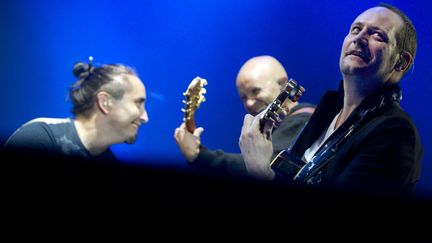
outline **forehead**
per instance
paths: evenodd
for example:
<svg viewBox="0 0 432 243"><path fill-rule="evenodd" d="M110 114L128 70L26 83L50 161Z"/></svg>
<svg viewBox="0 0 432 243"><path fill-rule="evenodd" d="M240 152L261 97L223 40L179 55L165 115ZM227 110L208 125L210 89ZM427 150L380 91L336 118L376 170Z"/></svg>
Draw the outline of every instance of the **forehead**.
<svg viewBox="0 0 432 243"><path fill-rule="evenodd" d="M126 94L128 94L134 98L143 97L145 98L146 96L146 91L145 87L143 83L137 76L128 74L126 76L127 80L128 78L129 87L127 90Z"/></svg>
<svg viewBox="0 0 432 243"><path fill-rule="evenodd" d="M365 11L361 14L354 20L353 24L358 23L368 25L379 28L387 32L395 31L402 26L403 22L402 18L396 13L386 8L382 7L375 7Z"/></svg>
<svg viewBox="0 0 432 243"><path fill-rule="evenodd" d="M244 69L239 76L237 82L237 84L239 88L244 87L244 88L251 87L258 87L265 86L269 85L269 81L271 80L273 75L271 71L267 65L256 65L252 68Z"/></svg>

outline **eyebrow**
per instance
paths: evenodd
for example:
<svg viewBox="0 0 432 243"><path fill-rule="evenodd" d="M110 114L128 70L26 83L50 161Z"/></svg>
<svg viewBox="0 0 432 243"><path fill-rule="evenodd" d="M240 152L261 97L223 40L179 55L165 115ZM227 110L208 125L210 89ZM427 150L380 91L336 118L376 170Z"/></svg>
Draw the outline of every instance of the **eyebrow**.
<svg viewBox="0 0 432 243"><path fill-rule="evenodd" d="M383 29L376 26L368 26L368 30L369 29L373 31L377 31L381 33L386 39L388 39L388 35L387 32ZM363 28L365 25L364 23L360 22L355 22L351 25L350 30L353 27L358 26Z"/></svg>
<svg viewBox="0 0 432 243"><path fill-rule="evenodd" d="M364 23L360 22L353 22L350 27L351 28L354 26L364 26Z"/></svg>
<svg viewBox="0 0 432 243"><path fill-rule="evenodd" d="M376 26L371 25L368 28L373 30L377 30L381 32L386 33L386 31L381 28L380 28ZM350 25L351 28L355 26L359 26L363 27L366 25L362 22L356 22L352 23L351 27Z"/></svg>

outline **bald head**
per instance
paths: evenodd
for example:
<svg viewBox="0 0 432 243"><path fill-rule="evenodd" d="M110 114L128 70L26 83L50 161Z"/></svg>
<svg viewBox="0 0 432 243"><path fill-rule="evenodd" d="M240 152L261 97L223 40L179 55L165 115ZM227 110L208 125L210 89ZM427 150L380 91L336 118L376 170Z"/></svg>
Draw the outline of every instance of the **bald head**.
<svg viewBox="0 0 432 243"><path fill-rule="evenodd" d="M247 112L252 115L256 115L268 106L277 96L280 92L282 88L286 83L288 79L288 76L284 68L280 62L273 57L269 56L258 56L250 59L243 64L237 76L236 83L239 96L242 101Z"/></svg>
<svg viewBox="0 0 432 243"><path fill-rule="evenodd" d="M239 71L237 78L237 85L241 84L241 83L249 81L261 81L264 79L270 79L274 81L277 81L282 78L287 79L287 74L281 63L273 57L269 56L258 56L252 58L245 62Z"/></svg>

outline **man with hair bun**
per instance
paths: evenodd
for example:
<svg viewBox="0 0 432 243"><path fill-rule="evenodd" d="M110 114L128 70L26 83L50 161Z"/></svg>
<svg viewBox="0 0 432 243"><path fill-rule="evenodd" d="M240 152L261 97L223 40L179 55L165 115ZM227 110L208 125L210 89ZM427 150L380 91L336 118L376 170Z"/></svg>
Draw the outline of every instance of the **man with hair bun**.
<svg viewBox="0 0 432 243"><path fill-rule="evenodd" d="M77 77L77 81L70 87L69 96L72 106L73 118L39 118L33 119L18 128L7 141L5 145L6 149L16 149L40 153L47 155L57 155L76 156L80 158L112 160L116 160L115 156L110 149L111 145L125 142L131 144L135 142L139 127L143 124L148 122L148 116L145 108L146 96L146 89L136 72L130 67L120 64L108 64L97 66L92 66L92 57L89 63L79 62L74 65L73 74Z"/></svg>

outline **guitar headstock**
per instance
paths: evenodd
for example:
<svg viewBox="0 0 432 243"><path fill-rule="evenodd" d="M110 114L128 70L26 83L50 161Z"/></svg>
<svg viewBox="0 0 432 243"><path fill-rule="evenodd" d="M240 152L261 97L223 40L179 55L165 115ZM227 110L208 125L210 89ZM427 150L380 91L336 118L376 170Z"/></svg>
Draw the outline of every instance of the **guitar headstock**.
<svg viewBox="0 0 432 243"><path fill-rule="evenodd" d="M203 87L207 84L207 80L197 77L192 80L187 89L183 94L186 98L182 101L186 106L181 110L184 112L184 116L183 121L184 121L189 132L193 132L196 128L194 117L195 112L199 107L201 103L205 101L205 98L203 94L205 94L207 90Z"/></svg>
<svg viewBox="0 0 432 243"><path fill-rule="evenodd" d="M297 84L295 80L290 79L277 97L269 106L269 107L260 120L260 130L264 133L263 129L267 123L270 123L270 127L272 128L277 125L277 122L281 113L286 106L287 99L293 102L297 102L300 97L305 91L303 87Z"/></svg>

